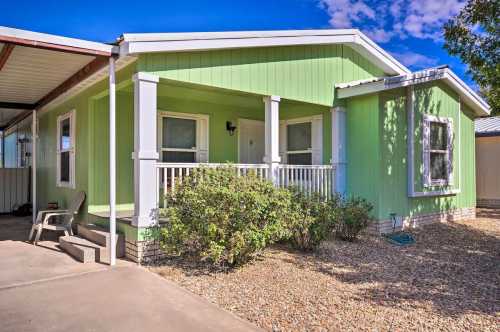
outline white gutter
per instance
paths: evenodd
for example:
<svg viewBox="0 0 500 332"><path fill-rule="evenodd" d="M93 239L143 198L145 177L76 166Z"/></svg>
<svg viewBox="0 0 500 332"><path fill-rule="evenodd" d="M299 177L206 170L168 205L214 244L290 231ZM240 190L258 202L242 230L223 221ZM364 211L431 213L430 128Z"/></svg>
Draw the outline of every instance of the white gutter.
<svg viewBox="0 0 500 332"><path fill-rule="evenodd" d="M338 84L335 86L337 90L337 97L340 99L353 97L397 88L410 86L438 80L443 80L461 96L461 100L474 110L480 116L490 115L490 106L455 74L449 68L436 68L425 70L407 75L402 75L394 77L388 77L364 81L358 81Z"/></svg>
<svg viewBox="0 0 500 332"><path fill-rule="evenodd" d="M29 31L1 26L0 27L0 40L6 39L7 43L11 39L13 42L18 41L32 42L35 47L37 43L49 44L94 51L101 53L110 55L118 50L115 46L102 43L54 35Z"/></svg>

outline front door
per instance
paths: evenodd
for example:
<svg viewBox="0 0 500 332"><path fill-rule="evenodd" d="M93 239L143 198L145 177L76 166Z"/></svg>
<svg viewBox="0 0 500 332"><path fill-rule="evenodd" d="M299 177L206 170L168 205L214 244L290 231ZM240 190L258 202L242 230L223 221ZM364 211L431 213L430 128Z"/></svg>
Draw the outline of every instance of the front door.
<svg viewBox="0 0 500 332"><path fill-rule="evenodd" d="M265 132L264 121L241 119L239 121L239 163L250 164L262 164L265 152Z"/></svg>

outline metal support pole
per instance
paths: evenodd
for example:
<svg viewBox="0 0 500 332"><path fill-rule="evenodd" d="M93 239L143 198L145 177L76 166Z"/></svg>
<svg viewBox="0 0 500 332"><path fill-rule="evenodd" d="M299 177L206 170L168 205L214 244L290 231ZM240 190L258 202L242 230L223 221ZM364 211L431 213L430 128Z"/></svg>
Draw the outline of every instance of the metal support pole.
<svg viewBox="0 0 500 332"><path fill-rule="evenodd" d="M32 147L31 155L32 181L32 223L34 224L36 220L37 212L37 153L37 135L38 137L37 128L37 117L36 110L32 110L32 137L31 141Z"/></svg>
<svg viewBox="0 0 500 332"><path fill-rule="evenodd" d="M116 264L116 92L115 69L115 59L110 56L109 63L109 145L109 196L110 214L109 218L110 236L110 265L112 266Z"/></svg>

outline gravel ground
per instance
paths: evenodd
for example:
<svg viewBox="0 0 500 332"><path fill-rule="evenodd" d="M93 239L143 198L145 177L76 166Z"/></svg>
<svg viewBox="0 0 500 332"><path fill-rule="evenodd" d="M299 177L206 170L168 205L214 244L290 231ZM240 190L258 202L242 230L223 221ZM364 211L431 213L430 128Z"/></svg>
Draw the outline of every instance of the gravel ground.
<svg viewBox="0 0 500 332"><path fill-rule="evenodd" d="M392 246L379 237L366 236L356 243L333 241L326 243L317 254L304 254L285 247L274 247L265 251L261 257L244 267L227 272L215 271L184 259L173 259L152 270L197 294L269 331L390 331L413 330L454 331L500 331L500 212L485 214L475 220L449 224L435 224L412 232L416 239L416 245L404 248Z"/></svg>

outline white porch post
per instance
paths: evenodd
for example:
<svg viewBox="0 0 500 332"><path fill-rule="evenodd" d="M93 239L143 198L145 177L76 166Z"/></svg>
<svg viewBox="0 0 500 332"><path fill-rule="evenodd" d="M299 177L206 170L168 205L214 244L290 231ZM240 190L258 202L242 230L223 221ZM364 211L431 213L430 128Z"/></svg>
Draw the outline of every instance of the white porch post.
<svg viewBox="0 0 500 332"><path fill-rule="evenodd" d="M143 72L139 72L133 76L134 86L134 210L133 225L137 227L148 227L154 225L156 221L156 173L155 165L159 157L157 150L157 85L160 77Z"/></svg>
<svg viewBox="0 0 500 332"><path fill-rule="evenodd" d="M111 56L109 59L109 145L110 143L109 152L109 186L110 224L110 265L116 265L116 92L115 69L115 59Z"/></svg>
<svg viewBox="0 0 500 332"><path fill-rule="evenodd" d="M280 96L267 96L263 98L265 106L265 153L264 162L269 165L269 179L276 184L278 179L278 166L280 162L279 149L279 108Z"/></svg>
<svg viewBox="0 0 500 332"><path fill-rule="evenodd" d="M335 169L335 191L343 195L346 193L346 168L347 164L346 151L346 113L344 107L335 107L331 109L332 131L332 158L331 162Z"/></svg>
<svg viewBox="0 0 500 332"><path fill-rule="evenodd" d="M37 212L37 179L36 175L37 163L37 134L38 136L37 129L37 114L36 110L32 110L32 137L31 142L32 146L31 150L32 183L32 223L34 224L36 220ZM4 151L2 148L2 152Z"/></svg>

